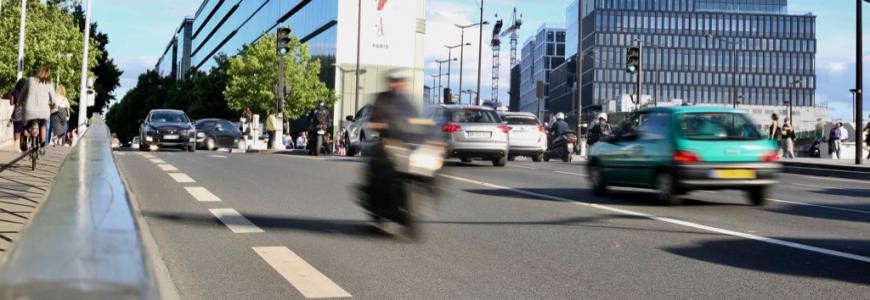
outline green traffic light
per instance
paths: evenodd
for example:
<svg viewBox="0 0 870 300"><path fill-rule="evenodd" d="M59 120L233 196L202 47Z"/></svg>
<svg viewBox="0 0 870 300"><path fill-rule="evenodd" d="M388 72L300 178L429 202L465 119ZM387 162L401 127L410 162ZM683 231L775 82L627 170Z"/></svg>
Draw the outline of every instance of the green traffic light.
<svg viewBox="0 0 870 300"><path fill-rule="evenodd" d="M637 66L633 65L630 65L628 66L626 71L629 73L636 73L637 71Z"/></svg>
<svg viewBox="0 0 870 300"><path fill-rule="evenodd" d="M279 54L282 55L284 55L288 53L289 49L287 48L280 48L279 50Z"/></svg>

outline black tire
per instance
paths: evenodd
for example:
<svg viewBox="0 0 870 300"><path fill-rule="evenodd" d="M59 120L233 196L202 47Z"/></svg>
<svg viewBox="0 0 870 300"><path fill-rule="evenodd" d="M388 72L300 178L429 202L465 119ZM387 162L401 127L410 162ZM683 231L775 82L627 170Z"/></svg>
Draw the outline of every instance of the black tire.
<svg viewBox="0 0 870 300"><path fill-rule="evenodd" d="M571 148L570 150L567 145L566 145L564 149L564 156L562 157L562 161L568 163L569 163L573 160Z"/></svg>
<svg viewBox="0 0 870 300"><path fill-rule="evenodd" d="M540 154L536 154L533 156L532 157L533 162L541 162L543 159L543 153L538 153Z"/></svg>
<svg viewBox="0 0 870 300"><path fill-rule="evenodd" d="M544 153L543 155L542 153L542 158L544 162L549 162L550 158L548 154Z"/></svg>
<svg viewBox="0 0 870 300"><path fill-rule="evenodd" d="M590 182L592 189L593 194L600 196L607 195L607 184L605 179L604 179L601 167L593 163L589 165L588 170L587 168L588 177L587 177Z"/></svg>
<svg viewBox="0 0 870 300"><path fill-rule="evenodd" d="M472 161L472 159L468 158L460 158L460 161L463 163L471 163Z"/></svg>
<svg viewBox="0 0 870 300"><path fill-rule="evenodd" d="M656 178L656 185L658 193L658 199L665 204L671 206L675 206L682 205L684 201L683 193L679 187L678 187L673 175L668 172L659 172Z"/></svg>
<svg viewBox="0 0 870 300"><path fill-rule="evenodd" d="M317 135L316 141L314 147L315 145L312 155L315 156L320 156L323 145L323 137L319 135Z"/></svg>
<svg viewBox="0 0 870 300"><path fill-rule="evenodd" d="M196 145L194 144L187 146L187 151L190 152L195 152L196 150Z"/></svg>
<svg viewBox="0 0 870 300"><path fill-rule="evenodd" d="M492 160L493 166L498 167L502 167L506 166L507 162L507 157L505 156L501 156L503 157L497 158Z"/></svg>
<svg viewBox="0 0 870 300"><path fill-rule="evenodd" d="M213 138L209 137L205 139L204 145L204 149L210 151L216 150L215 142Z"/></svg>
<svg viewBox="0 0 870 300"><path fill-rule="evenodd" d="M345 155L349 157L353 157L357 155L357 149L351 145L349 137L346 133L345 136L343 138L345 142L346 147L347 147Z"/></svg>
<svg viewBox="0 0 870 300"><path fill-rule="evenodd" d="M508 161L515 161L515 156L508 156Z"/></svg>
<svg viewBox="0 0 870 300"><path fill-rule="evenodd" d="M768 191L768 187L755 187L757 188L752 188L747 191L747 195L749 200L752 205L757 206L762 206L766 205L767 201Z"/></svg>

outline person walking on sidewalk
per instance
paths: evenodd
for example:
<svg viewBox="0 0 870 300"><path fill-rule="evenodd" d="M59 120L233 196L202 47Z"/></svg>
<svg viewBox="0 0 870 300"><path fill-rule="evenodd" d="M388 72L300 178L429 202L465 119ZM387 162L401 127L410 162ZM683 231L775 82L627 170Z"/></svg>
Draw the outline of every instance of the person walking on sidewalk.
<svg viewBox="0 0 870 300"><path fill-rule="evenodd" d="M250 107L245 107L244 111L243 111L239 125L239 130L242 134L242 137L246 146L251 144L247 141L251 135L251 123L253 118L253 114Z"/></svg>
<svg viewBox="0 0 870 300"><path fill-rule="evenodd" d="M779 153L779 157L782 157L783 152L782 149L782 130L779 126L779 122L778 115L775 113L771 115L771 124L769 128L769 139L775 141L778 145Z"/></svg>
<svg viewBox="0 0 870 300"><path fill-rule="evenodd" d="M273 113L271 109L267 111L266 130L268 134L268 146L267 144L268 149L274 149L273 144L275 140L276 134L276 123L277 121L274 113Z"/></svg>
<svg viewBox="0 0 870 300"><path fill-rule="evenodd" d="M870 149L870 122L868 122L864 127L862 130L862 131L864 135L864 140L866 144L866 149ZM868 154L867 159L870 159L870 151L868 151Z"/></svg>
<svg viewBox="0 0 870 300"><path fill-rule="evenodd" d="M13 128L13 149L14 152L21 152L21 134L23 131L23 120L22 109L17 100L13 92L10 92L3 96L3 100L4 99L8 100L13 109L10 118L10 123Z"/></svg>
<svg viewBox="0 0 870 300"><path fill-rule="evenodd" d="M795 159L794 148L794 142L796 137L790 119L786 118L782 127L782 139L784 158L787 159Z"/></svg>
<svg viewBox="0 0 870 300"><path fill-rule="evenodd" d="M829 154L832 158L836 159L840 159L841 133L840 128L842 125L842 123L836 123L833 127L829 132L828 136L829 150Z"/></svg>
<svg viewBox="0 0 870 300"><path fill-rule="evenodd" d="M35 77L30 77L21 92L21 101L23 108L23 117L25 124L32 121L38 123L40 140L46 142L46 122L49 118L51 110L51 106L55 104L57 97L51 79L51 71L49 67L44 66L39 68Z"/></svg>
<svg viewBox="0 0 870 300"><path fill-rule="evenodd" d="M60 85L57 88L57 100L54 111L51 116L52 118L51 122L52 124L53 138L52 138L54 146L59 146L63 144L68 128L69 112L69 102L66 96L66 91L64 86Z"/></svg>

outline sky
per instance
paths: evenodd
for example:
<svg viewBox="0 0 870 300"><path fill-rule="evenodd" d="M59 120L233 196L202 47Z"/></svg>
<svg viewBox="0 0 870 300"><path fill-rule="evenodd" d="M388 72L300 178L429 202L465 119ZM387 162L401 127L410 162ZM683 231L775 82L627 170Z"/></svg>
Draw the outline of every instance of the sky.
<svg viewBox="0 0 870 300"><path fill-rule="evenodd" d="M194 15L202 0L92 0L92 20L98 23L100 30L107 33L111 39L107 50L124 72L120 89L114 92L119 100L134 85L139 75L148 69L152 69L184 17ZM851 121L853 106L849 89L854 88L855 53L854 1L789 0L789 11L793 14L812 13L817 16L817 103L828 103L830 119ZM427 84L432 85L430 74L438 74L438 65L433 61L448 58L444 44L460 44L460 30L453 24L473 24L479 21L479 0L427 0L427 34L425 43ZM496 19L495 14L509 24L512 10L515 6L522 15L524 25L520 32L519 47L543 24L565 24L565 9L571 0L524 1L518 0L485 0L484 19L491 22ZM478 30L468 29L465 33L465 40L473 45L464 52L463 90L476 88L478 48ZM492 84L491 53L489 45L491 27L484 27L483 50L484 61L481 73L481 93L484 99L489 99ZM506 102L509 83L509 40L503 40L499 86L501 102ZM453 65L451 78L453 90L457 90L459 62ZM865 42L864 62L870 62L870 43ZM864 68L868 70L864 85L870 90L870 69ZM870 34L870 20L864 26L865 37ZM865 6L865 16L870 14L870 6ZM459 57L457 48L454 52L454 57Z"/></svg>

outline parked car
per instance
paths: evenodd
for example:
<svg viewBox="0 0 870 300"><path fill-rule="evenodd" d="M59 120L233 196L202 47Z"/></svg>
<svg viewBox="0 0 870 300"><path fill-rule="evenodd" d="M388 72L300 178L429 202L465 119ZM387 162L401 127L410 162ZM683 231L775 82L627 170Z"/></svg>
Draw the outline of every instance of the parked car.
<svg viewBox="0 0 870 300"><path fill-rule="evenodd" d="M196 132L194 127L187 115L181 110L160 109L150 110L147 117L141 123L139 134L140 138L140 150L147 151L151 149L150 146L156 146L160 148L175 148L192 152L196 150Z"/></svg>
<svg viewBox="0 0 870 300"><path fill-rule="evenodd" d="M365 105L357 112L355 116L347 116L345 119L346 123L344 126L347 133L342 137L347 145L346 156L354 156L359 153L360 153L365 144L377 141L379 136L377 131L366 128L366 125L369 121L372 111L372 105Z"/></svg>
<svg viewBox="0 0 870 300"><path fill-rule="evenodd" d="M506 112L499 115L510 129L509 136L509 149L508 160L512 160L518 156L524 156L532 158L533 161L538 162L542 161L543 155L547 148L547 138L546 129L540 122L534 114L521 112Z"/></svg>
<svg viewBox="0 0 870 300"><path fill-rule="evenodd" d="M683 194L693 190L712 190L733 189L746 191L750 202L755 205L763 205L770 187L776 183L776 176L782 168L777 161L778 153L776 144L759 133L756 126L744 112L728 108L694 107L647 108L634 114L614 129L612 135L593 145L589 150L588 177L595 193L604 194L609 186L626 186L657 189L660 200L672 205L682 204Z"/></svg>
<svg viewBox="0 0 870 300"><path fill-rule="evenodd" d="M496 111L489 107L481 106L444 105L433 109L432 117L440 127L445 136L447 146L447 158L458 158L465 163L471 162L473 159L490 160L494 166L501 167L506 165L509 148L509 127L503 123Z"/></svg>
<svg viewBox="0 0 870 300"><path fill-rule="evenodd" d="M195 122L197 134L197 148L208 150L215 150L219 148L240 148L244 149L245 145L242 135L237 126L228 120L218 119L202 119Z"/></svg>

